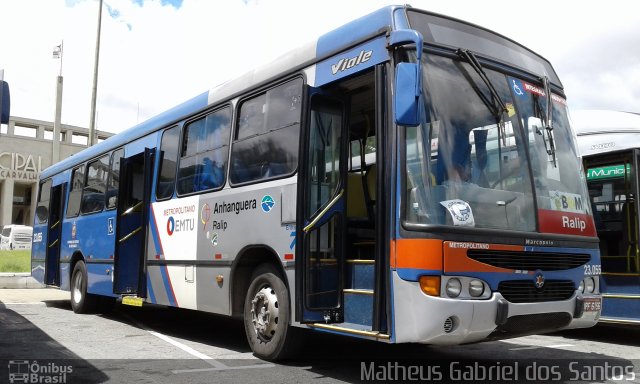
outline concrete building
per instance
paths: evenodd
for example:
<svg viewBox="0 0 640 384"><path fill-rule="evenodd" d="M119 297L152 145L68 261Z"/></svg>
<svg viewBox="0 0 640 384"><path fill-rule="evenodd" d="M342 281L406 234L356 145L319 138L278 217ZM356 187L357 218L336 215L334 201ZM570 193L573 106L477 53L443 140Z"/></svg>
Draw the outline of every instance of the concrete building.
<svg viewBox="0 0 640 384"><path fill-rule="evenodd" d="M86 148L88 140L89 130L85 128L61 124L59 140L53 140L54 127L52 122L31 119L11 116L9 124L0 126L0 228L7 224L17 224L32 225L37 199L38 182L40 171ZM97 131L98 142L113 135L112 133Z"/></svg>

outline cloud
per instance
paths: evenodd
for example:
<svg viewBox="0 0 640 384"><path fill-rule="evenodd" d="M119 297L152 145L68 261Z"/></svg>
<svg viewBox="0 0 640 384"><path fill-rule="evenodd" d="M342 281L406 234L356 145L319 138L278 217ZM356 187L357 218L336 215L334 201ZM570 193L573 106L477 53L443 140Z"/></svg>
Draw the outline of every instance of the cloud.
<svg viewBox="0 0 640 384"><path fill-rule="evenodd" d="M181 7L182 6L183 0L160 0L161 4L164 6L169 5L174 7L177 9ZM148 2L148 0L131 0L132 2L133 3L142 7L142 5L143 7L145 2Z"/></svg>
<svg viewBox="0 0 640 384"><path fill-rule="evenodd" d="M637 48L640 44L640 24L635 20L631 20L621 17L613 24L607 24L606 28L592 24L585 28L585 37L565 46L565 51L555 59L554 64L562 79L568 95L568 100L571 107L577 109L611 109L623 111L640 111L640 52Z"/></svg>

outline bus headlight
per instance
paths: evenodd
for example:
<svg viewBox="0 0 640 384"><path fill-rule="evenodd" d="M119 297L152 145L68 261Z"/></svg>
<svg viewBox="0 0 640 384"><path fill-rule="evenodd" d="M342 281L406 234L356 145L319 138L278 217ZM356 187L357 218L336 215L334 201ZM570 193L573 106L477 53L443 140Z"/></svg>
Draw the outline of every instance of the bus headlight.
<svg viewBox="0 0 640 384"><path fill-rule="evenodd" d="M484 284L479 280L474 280L476 279L469 281L469 295L473 297L477 297L481 296L484 292Z"/></svg>
<svg viewBox="0 0 640 384"><path fill-rule="evenodd" d="M447 281L445 289L448 296L452 298L458 297L460 295L462 287L461 281L457 278L452 278Z"/></svg>
<svg viewBox="0 0 640 384"><path fill-rule="evenodd" d="M581 280L579 285L578 290L582 293L584 293L585 283L584 285L584 280Z"/></svg>
<svg viewBox="0 0 640 384"><path fill-rule="evenodd" d="M585 284L584 285L584 292L587 293L593 293L595 289L595 282L593 277L588 277L584 279Z"/></svg>

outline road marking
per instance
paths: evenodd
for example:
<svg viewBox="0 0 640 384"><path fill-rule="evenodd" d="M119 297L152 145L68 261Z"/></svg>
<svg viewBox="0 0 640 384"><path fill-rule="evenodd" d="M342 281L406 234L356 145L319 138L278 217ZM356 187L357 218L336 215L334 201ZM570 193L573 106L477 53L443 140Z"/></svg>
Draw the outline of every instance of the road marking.
<svg viewBox="0 0 640 384"><path fill-rule="evenodd" d="M557 348L572 347L576 345L570 344L556 344L558 345L553 345L543 346L545 345L539 346L530 346L514 348L513 348L508 349L512 351L529 350L543 348Z"/></svg>
<svg viewBox="0 0 640 384"><path fill-rule="evenodd" d="M194 349L171 338L163 334L143 328L144 330L157 337L165 341L170 344L175 346L184 351L206 362L216 368L224 368L227 366L218 362L212 358Z"/></svg>
<svg viewBox="0 0 640 384"><path fill-rule="evenodd" d="M257 364L253 365L237 366L230 367L223 364L219 362L216 362L224 366L220 368L205 368L199 369L177 370L170 371L175 374L186 373L208 372L212 371L235 370L249 369L258 368L271 368L276 366L270 363Z"/></svg>
<svg viewBox="0 0 640 384"><path fill-rule="evenodd" d="M120 313L129 319L134 325L156 337L180 349L189 354L202 360L213 367L211 368L180 370L176 370L170 371L175 374L180 373L202 372L211 371L234 370L260 368L271 368L276 366L274 364L268 363L230 367L221 362L216 360L209 356L200 352L189 346L179 342L164 334L151 330L131 316L125 313Z"/></svg>

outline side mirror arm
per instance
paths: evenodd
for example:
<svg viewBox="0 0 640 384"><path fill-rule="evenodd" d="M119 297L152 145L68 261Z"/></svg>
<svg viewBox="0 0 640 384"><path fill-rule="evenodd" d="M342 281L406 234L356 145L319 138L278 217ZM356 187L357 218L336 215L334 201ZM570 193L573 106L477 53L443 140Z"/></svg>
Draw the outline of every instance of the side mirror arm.
<svg viewBox="0 0 640 384"><path fill-rule="evenodd" d="M406 29L391 31L389 38L389 48L407 44L415 44L417 61L416 63L401 62L396 64L395 71L394 110L395 120L397 124L408 126L419 126L421 119L421 112L420 103L422 91L421 81L422 75L422 66L421 62L423 41L422 35L418 31Z"/></svg>
<svg viewBox="0 0 640 384"><path fill-rule="evenodd" d="M416 77L418 80L416 83L415 94L416 98L420 96L421 88L420 79L421 81L421 63L423 40L423 38L419 31L409 29L393 30L389 38L389 47L394 47L411 43L416 44L417 70Z"/></svg>

